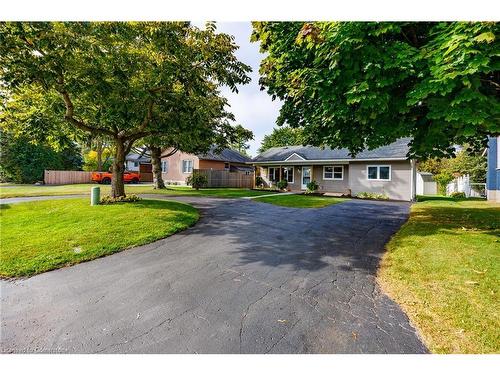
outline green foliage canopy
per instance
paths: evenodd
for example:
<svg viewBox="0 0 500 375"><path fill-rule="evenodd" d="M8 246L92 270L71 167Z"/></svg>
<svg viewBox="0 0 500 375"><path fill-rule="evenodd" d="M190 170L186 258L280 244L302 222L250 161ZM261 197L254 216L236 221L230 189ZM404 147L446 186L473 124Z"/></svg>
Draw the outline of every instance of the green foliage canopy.
<svg viewBox="0 0 500 375"><path fill-rule="evenodd" d="M303 134L303 130L299 128L292 128L288 126L281 126L283 127L274 128L272 133L264 136L260 146L259 151L261 153L273 147L279 147L295 145L301 145L305 143L305 138Z"/></svg>
<svg viewBox="0 0 500 375"><path fill-rule="evenodd" d="M59 170L77 170L81 168L82 164L82 160L80 150L76 144L68 141L62 142L63 145L56 148L53 143L41 142L35 143L25 136L15 136L2 130L0 133L0 181L19 183L32 183L43 180L44 172L45 169Z"/></svg>
<svg viewBox="0 0 500 375"><path fill-rule="evenodd" d="M366 148L374 148L391 143L401 137L412 137L410 157L448 156L453 153L453 145L467 143L477 149L486 145L487 135L500 134L500 71L499 24L490 22L407 22L403 23L371 22L253 22L252 41L260 41L261 51L267 54L260 66L260 84L273 97L283 101L278 123L303 128L307 143L319 146L346 147L354 154Z"/></svg>
<svg viewBox="0 0 500 375"><path fill-rule="evenodd" d="M250 67L238 61L234 54L237 47L232 36L216 32L215 23L208 23L204 31L192 26L187 22L46 22L42 23L0 23L0 78L9 94L14 94L28 86L35 86L50 95L58 95L61 106L59 115L75 129L111 139L115 146L113 169L113 196L125 195L122 181L124 158L137 140L150 136L161 136L174 145L181 139L202 139L208 141L201 144L226 142L233 138L232 114L226 111L227 100L220 95L219 88L222 84L237 92L237 84L248 84Z"/></svg>

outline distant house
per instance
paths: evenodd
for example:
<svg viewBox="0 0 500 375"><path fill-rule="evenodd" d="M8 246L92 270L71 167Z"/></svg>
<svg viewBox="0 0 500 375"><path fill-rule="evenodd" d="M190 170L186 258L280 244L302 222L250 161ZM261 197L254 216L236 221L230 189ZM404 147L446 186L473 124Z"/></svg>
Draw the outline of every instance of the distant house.
<svg viewBox="0 0 500 375"><path fill-rule="evenodd" d="M139 154L135 153L129 153L125 159L125 170L129 171L140 172L140 178L141 182L152 182L153 180L152 170L152 166L150 158L144 155Z"/></svg>
<svg viewBox="0 0 500 375"><path fill-rule="evenodd" d="M290 191L305 191L310 181L314 180L318 183L320 192L342 193L355 195L364 192L384 194L392 199L410 201L414 199L416 194L416 162L407 158L410 139L404 138L389 145L372 150L364 150L352 158L347 149L340 149L322 148L310 146L292 146L271 148L254 158L252 162L257 168L257 175L261 176L267 185L274 185L282 179L287 180Z"/></svg>
<svg viewBox="0 0 500 375"><path fill-rule="evenodd" d="M500 202L500 137L490 137L488 142L487 161L487 176L486 183L487 195L487 199L493 201Z"/></svg>
<svg viewBox="0 0 500 375"><path fill-rule="evenodd" d="M234 150L227 148L218 153L213 146L208 153L202 154L192 154L179 151L168 157L161 158L162 177L166 183L171 183L186 184L186 178L190 176L195 169L206 170L224 170L232 172L237 171L252 173L254 168L247 163L252 160L248 157ZM162 153L166 154L171 150L167 149Z"/></svg>
<svg viewBox="0 0 500 375"><path fill-rule="evenodd" d="M149 157L135 153L129 153L126 157L125 169L129 171L140 171L140 166L141 164L146 165L151 165L151 161Z"/></svg>

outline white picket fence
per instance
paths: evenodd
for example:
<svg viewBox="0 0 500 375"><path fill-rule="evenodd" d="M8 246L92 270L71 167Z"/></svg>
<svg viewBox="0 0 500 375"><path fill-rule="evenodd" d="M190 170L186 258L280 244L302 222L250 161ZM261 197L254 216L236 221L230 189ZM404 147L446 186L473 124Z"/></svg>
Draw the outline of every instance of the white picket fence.
<svg viewBox="0 0 500 375"><path fill-rule="evenodd" d="M448 184L446 189L447 195L449 195L454 192L464 192L467 198L472 197L486 197L486 183L478 183L470 182L470 175L464 175L456 178Z"/></svg>

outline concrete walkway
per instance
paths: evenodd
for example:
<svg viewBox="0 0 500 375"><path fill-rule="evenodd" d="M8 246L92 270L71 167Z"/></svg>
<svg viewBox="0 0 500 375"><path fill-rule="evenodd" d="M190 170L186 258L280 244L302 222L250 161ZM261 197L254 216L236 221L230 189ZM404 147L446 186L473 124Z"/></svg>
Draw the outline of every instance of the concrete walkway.
<svg viewBox="0 0 500 375"><path fill-rule="evenodd" d="M176 200L193 204L201 210L202 216L197 225L183 232L159 241L88 262L21 280L1 282L1 347L4 352L87 353L426 353L426 349L398 305L381 292L376 283L376 270L386 242L407 218L409 204L353 200L319 209L299 209L282 207L241 199L235 200L188 197L159 197L154 194L155 199Z"/></svg>
<svg viewBox="0 0 500 375"><path fill-rule="evenodd" d="M72 194L71 195L67 195L45 196L40 196L22 197L4 198L0 199L0 205L3 204L10 204L27 202L34 201L56 200L65 199L78 198L89 197L90 200L90 195L76 194Z"/></svg>

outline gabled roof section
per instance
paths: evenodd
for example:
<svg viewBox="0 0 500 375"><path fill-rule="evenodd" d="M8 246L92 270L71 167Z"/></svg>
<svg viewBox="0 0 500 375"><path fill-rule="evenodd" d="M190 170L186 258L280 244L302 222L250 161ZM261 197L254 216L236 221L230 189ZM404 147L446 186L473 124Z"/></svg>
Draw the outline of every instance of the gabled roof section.
<svg viewBox="0 0 500 375"><path fill-rule="evenodd" d="M203 154L196 154L200 160L209 160L229 162L238 163L243 163L250 162L252 159L242 154L237 151L227 148L224 149L220 152L216 152L216 146L212 146L208 152Z"/></svg>
<svg viewBox="0 0 500 375"><path fill-rule="evenodd" d="M305 158L298 154L294 152L294 153L289 156L284 160L286 161L302 160L306 160Z"/></svg>
<svg viewBox="0 0 500 375"><path fill-rule="evenodd" d="M340 149L332 149L328 147L324 148L309 146L288 146L271 148L255 157L252 161L257 163L268 162L315 161L355 160L371 160L406 159L409 148L408 144L412 140L409 138L402 138L388 145L371 150L365 150L359 153L353 158L349 156L349 152L346 148ZM294 154L300 156L302 160L293 158Z"/></svg>

